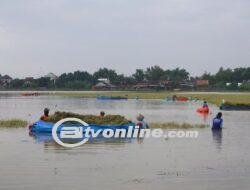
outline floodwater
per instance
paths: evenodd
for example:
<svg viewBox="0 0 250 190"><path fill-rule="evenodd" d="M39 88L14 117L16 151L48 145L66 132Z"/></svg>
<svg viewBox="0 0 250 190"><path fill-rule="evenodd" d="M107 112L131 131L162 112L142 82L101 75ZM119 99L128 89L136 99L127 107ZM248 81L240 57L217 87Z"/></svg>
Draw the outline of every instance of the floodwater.
<svg viewBox="0 0 250 190"><path fill-rule="evenodd" d="M39 190L50 189L138 189L188 189L192 190L209 189L250 189L250 155L249 151L250 139L250 112L240 111L223 112L225 130L221 133L213 134L209 128L199 129L199 137L194 139L174 138L169 139L159 138L146 138L142 140L118 141L89 143L75 149L66 149L50 141L43 141L30 136L27 129L20 128L14 129L0 128L0 189L26 189L35 189ZM172 103L161 100L145 100L99 101L94 99L72 98L49 96L25 97L13 95L0 95L0 119L13 118L19 118L34 122L42 113L43 107L50 107L52 112L62 110L80 113L97 114L103 109L107 114L121 114L134 121L136 113L144 113L147 122L165 122L170 121L196 123L210 123L213 115L218 111L217 107L210 105L213 114L205 118L194 112L200 104L199 102L189 103Z"/></svg>

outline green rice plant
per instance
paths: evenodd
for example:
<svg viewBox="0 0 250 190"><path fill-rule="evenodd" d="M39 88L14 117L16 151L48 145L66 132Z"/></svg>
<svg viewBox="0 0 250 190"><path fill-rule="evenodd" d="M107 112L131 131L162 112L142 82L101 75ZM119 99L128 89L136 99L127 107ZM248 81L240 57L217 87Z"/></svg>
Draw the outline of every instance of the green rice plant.
<svg viewBox="0 0 250 190"><path fill-rule="evenodd" d="M229 103L234 104L249 105L250 103L250 93L214 93L200 94L196 93L198 94L192 93L194 94L187 94L185 95L191 96L197 98L201 100L205 100L209 103L216 104L214 105L220 106L223 100L225 100L225 102L231 102Z"/></svg>
<svg viewBox="0 0 250 190"><path fill-rule="evenodd" d="M11 128L26 127L28 124L28 122L20 119L10 119L8 120L0 120L0 127L7 128Z"/></svg>
<svg viewBox="0 0 250 190"><path fill-rule="evenodd" d="M61 112L57 111L52 115L47 118L46 121L55 123L60 120L62 119L71 117L78 118L84 121L89 124L108 125L120 125L129 123L132 121L130 121L123 116L119 115L106 115L103 117L98 116L94 115L84 115L68 112Z"/></svg>

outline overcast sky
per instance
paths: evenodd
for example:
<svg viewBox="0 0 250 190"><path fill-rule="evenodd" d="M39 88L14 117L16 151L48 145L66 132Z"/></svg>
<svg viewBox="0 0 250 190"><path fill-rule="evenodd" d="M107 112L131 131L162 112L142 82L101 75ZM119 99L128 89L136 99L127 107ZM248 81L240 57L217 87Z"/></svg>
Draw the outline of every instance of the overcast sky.
<svg viewBox="0 0 250 190"><path fill-rule="evenodd" d="M37 77L52 72L56 74L78 70L87 70L91 73L101 67L111 68L128 75L134 72L136 68L145 68L156 64L166 69L172 69L176 67L186 68L192 75L198 75L206 71L214 73L220 66L229 67L250 66L250 0L244 0L0 0L0 74L8 74L15 77L33 76Z"/></svg>

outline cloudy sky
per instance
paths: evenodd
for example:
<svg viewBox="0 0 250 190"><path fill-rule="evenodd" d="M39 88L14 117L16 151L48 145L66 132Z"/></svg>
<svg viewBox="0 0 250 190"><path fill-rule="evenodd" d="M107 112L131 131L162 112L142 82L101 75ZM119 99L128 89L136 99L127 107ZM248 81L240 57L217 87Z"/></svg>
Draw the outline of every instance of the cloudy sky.
<svg viewBox="0 0 250 190"><path fill-rule="evenodd" d="M250 0L244 0L0 0L0 74L8 74L13 77L36 76L41 76L51 71L57 74L79 70L85 70L92 72L101 67L108 67L116 70L120 73L131 74L137 68L144 68L154 65L158 65L166 69L181 67L187 69L192 75L198 75L206 71L214 73L220 66L229 67L250 66Z"/></svg>

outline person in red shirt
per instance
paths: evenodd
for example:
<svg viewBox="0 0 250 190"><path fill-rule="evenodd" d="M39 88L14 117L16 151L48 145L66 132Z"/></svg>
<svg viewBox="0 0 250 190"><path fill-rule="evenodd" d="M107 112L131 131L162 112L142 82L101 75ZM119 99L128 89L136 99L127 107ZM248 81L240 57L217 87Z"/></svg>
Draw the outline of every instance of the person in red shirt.
<svg viewBox="0 0 250 190"><path fill-rule="evenodd" d="M48 116L49 118L49 109L47 108L44 109L44 114L40 117L40 121L41 120L45 121Z"/></svg>

